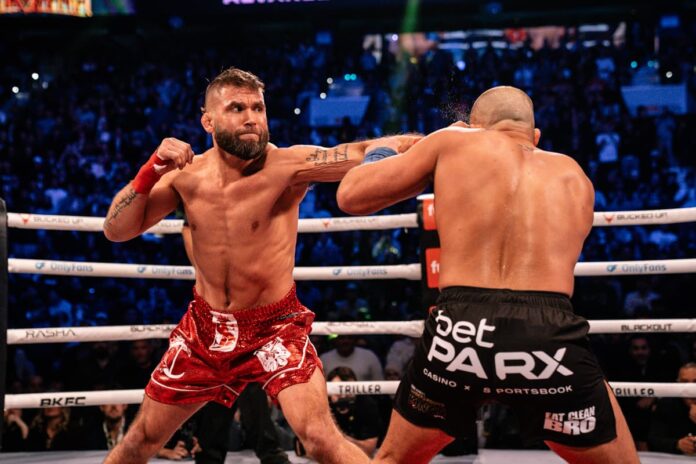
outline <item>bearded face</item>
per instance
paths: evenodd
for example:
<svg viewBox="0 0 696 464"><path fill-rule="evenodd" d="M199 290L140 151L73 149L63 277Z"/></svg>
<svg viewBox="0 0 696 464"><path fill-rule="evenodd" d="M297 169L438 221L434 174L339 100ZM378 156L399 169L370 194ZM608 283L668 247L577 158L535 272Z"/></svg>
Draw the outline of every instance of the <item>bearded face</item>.
<svg viewBox="0 0 696 464"><path fill-rule="evenodd" d="M213 134L215 140L218 146L228 154L245 161L258 158L264 153L269 140L269 131L264 128L258 127L254 129L241 128L234 131L225 130L216 127ZM255 141L253 136L252 138L247 134L254 134L258 137Z"/></svg>

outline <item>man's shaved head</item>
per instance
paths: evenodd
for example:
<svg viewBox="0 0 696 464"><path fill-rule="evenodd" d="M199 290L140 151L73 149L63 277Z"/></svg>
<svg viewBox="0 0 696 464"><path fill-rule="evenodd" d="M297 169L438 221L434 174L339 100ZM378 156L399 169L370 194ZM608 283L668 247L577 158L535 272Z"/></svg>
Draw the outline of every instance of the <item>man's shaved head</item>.
<svg viewBox="0 0 696 464"><path fill-rule="evenodd" d="M522 123L529 126L531 131L535 128L533 105L531 98L524 92L517 88L509 86L500 86L489 89L478 97L473 106L470 115L470 124L486 128L490 127L499 122L506 120Z"/></svg>

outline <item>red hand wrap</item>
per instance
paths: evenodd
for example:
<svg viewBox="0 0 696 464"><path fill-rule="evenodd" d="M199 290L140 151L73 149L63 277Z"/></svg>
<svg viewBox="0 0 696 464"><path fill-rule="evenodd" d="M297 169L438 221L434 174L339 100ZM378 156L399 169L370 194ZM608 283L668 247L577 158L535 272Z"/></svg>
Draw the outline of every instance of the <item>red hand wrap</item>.
<svg viewBox="0 0 696 464"><path fill-rule="evenodd" d="M141 194L148 194L163 175L158 172L168 165L173 161L166 161L157 156L157 151L155 151L149 159L140 169L138 173L132 182L133 187L136 193Z"/></svg>

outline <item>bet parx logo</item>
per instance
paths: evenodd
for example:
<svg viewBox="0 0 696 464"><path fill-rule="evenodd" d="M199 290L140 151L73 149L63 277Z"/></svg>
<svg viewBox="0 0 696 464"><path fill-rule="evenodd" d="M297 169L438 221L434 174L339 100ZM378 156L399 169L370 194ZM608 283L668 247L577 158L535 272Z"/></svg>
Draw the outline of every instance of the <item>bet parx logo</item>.
<svg viewBox="0 0 696 464"><path fill-rule="evenodd" d="M480 319L477 324L469 321L459 320L455 322L445 314L443 310L438 310L435 320L436 324L435 329L436 334L433 338L427 356L428 361L432 362L436 360L447 365L444 369L449 372L461 371L471 373L482 379L488 379L491 367L484 367L476 348L467 345L475 345L481 348L490 349L494 347L495 343L489 340L493 338L492 333L496 331L496 326L487 324L487 318ZM494 354L494 368L496 377L500 380L504 380L511 375L519 375L529 380L545 380L550 378L556 373L566 377L574 374L571 370L561 364L566 353L566 347L559 349L552 355L540 350L528 352L520 351L499 351ZM537 368L539 360L543 365L542 369Z"/></svg>
<svg viewBox="0 0 696 464"><path fill-rule="evenodd" d="M44 268L45 266L45 262L39 262L35 263L35 268L38 270L40 270Z"/></svg>
<svg viewBox="0 0 696 464"><path fill-rule="evenodd" d="M340 268L335 268L337 269L333 269L332 272L333 275L336 276L340 275L342 273L342 269Z"/></svg>
<svg viewBox="0 0 696 464"><path fill-rule="evenodd" d="M617 265L613 264L609 264L611 265L607 265L606 270L611 273L612 272L613 272L617 269Z"/></svg>
<svg viewBox="0 0 696 464"><path fill-rule="evenodd" d="M137 272L141 274L144 273L147 268L147 266L138 266L137 271Z"/></svg>

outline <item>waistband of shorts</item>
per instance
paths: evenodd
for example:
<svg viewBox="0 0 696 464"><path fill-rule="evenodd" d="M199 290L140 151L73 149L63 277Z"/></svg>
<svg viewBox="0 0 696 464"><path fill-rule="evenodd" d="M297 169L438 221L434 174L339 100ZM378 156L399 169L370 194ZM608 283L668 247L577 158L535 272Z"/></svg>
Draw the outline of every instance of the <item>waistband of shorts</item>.
<svg viewBox="0 0 696 464"><path fill-rule="evenodd" d="M294 282L287 294L281 299L270 304L239 309L233 311L221 310L212 308L210 304L200 296L194 285L193 290L194 300L193 305L196 310L200 310L224 316L231 316L238 322L254 322L272 319L286 315L294 311L302 306L297 297L296 292L296 285Z"/></svg>
<svg viewBox="0 0 696 464"><path fill-rule="evenodd" d="M567 295L555 292L484 288L464 286L450 286L442 289L436 304L459 302L487 303L498 304L517 304L533 306L537 306L541 308L552 308L570 311L573 311L572 303Z"/></svg>

